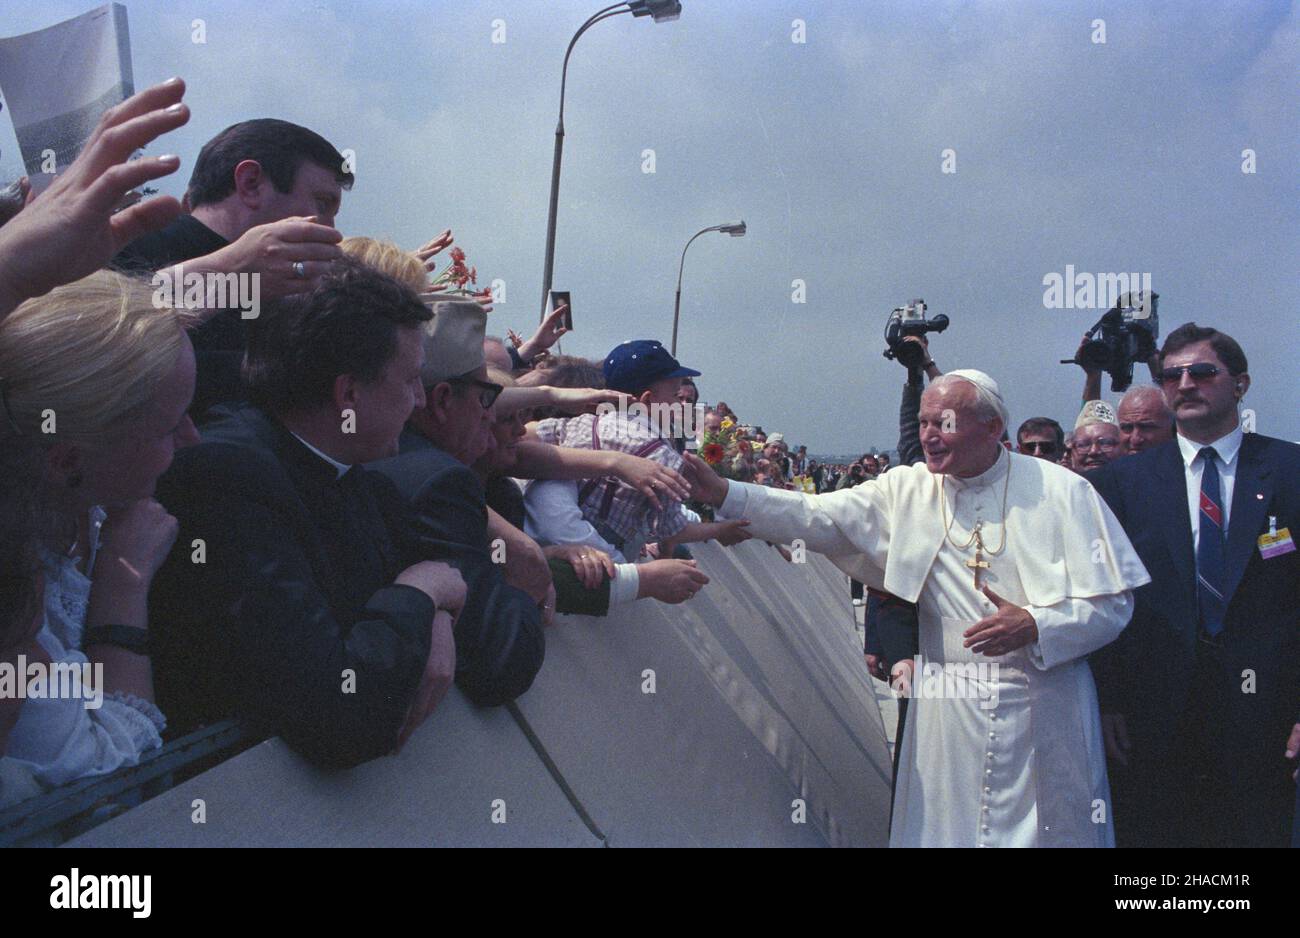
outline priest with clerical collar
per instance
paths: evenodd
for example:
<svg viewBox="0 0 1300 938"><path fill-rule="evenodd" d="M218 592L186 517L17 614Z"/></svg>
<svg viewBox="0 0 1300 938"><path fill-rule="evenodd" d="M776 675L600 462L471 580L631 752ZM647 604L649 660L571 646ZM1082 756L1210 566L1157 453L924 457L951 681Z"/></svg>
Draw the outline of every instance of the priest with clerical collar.
<svg viewBox="0 0 1300 938"><path fill-rule="evenodd" d="M926 463L898 469L853 488L816 496L725 481L700 460L687 456L697 495L729 518L749 518L751 534L771 542L801 539L807 549L823 553L853 578L919 605L919 654L896 668L896 688L914 688L894 798L891 846L1112 846L1114 841L1097 698L1086 655L1118 637L1133 612L1133 590L1150 579L1118 522L1087 481L1055 464L1009 452L998 441L1009 419L996 382L983 372L962 369L935 380L921 397L920 428Z"/></svg>

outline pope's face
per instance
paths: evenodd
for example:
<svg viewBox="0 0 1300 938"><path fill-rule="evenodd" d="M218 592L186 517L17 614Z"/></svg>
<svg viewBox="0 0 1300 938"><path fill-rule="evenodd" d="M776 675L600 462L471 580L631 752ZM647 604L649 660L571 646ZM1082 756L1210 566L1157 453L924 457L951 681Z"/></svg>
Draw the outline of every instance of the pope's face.
<svg viewBox="0 0 1300 938"><path fill-rule="evenodd" d="M975 410L976 396L974 387L965 381L948 385L931 386L923 393L920 414L920 436L927 467L931 472L969 477L987 470L996 458L1003 426L1000 419L980 419Z"/></svg>

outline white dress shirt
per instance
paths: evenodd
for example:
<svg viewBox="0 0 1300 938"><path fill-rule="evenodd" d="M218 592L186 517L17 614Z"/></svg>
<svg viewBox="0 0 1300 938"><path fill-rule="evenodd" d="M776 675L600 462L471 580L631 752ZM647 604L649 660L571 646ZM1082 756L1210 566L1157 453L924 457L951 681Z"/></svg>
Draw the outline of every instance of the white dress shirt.
<svg viewBox="0 0 1300 938"><path fill-rule="evenodd" d="M1185 467L1189 516L1193 540L1194 554L1199 547L1199 528L1200 496L1204 463L1197 455L1206 446L1213 446L1217 454L1216 464L1220 478L1221 507L1225 539L1228 530L1235 482L1235 469L1243 438L1242 428L1238 426L1228 434L1208 444L1200 444L1186 438L1180 434L1176 437Z"/></svg>
<svg viewBox="0 0 1300 938"><path fill-rule="evenodd" d="M334 459L313 445L296 433L290 431L294 437L313 453L334 467L337 474L337 478L340 478L350 470L351 466L340 462Z"/></svg>

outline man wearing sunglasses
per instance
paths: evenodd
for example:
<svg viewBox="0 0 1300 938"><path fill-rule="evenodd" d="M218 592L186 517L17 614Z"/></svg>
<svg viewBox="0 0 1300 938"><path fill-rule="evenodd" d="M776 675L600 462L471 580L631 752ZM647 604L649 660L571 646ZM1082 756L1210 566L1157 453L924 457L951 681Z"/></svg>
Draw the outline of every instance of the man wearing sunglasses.
<svg viewBox="0 0 1300 938"><path fill-rule="evenodd" d="M1292 539L1300 529L1300 446L1241 430L1237 406L1251 385L1245 354L1231 336L1190 323L1170 333L1162 350L1159 375L1165 400L1176 419L1176 439L1110 464L1088 476L1123 525L1154 580L1137 591L1134 618L1119 639L1094 655L1114 799L1117 842L1122 846L1286 846L1290 840L1296 792L1293 778L1300 736L1300 558Z"/></svg>
<svg viewBox="0 0 1300 938"><path fill-rule="evenodd" d="M1064 432L1059 423L1048 417L1034 417L1023 422L1017 431L1017 451L1022 454L1036 457L1055 463L1060 461L1064 448Z"/></svg>

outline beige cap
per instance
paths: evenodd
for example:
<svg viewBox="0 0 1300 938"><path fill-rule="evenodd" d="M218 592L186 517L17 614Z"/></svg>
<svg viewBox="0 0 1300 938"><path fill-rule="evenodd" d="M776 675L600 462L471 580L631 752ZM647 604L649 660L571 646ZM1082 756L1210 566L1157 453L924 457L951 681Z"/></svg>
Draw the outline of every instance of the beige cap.
<svg viewBox="0 0 1300 938"><path fill-rule="evenodd" d="M1118 420L1114 409L1107 402L1100 400L1087 401L1076 421L1074 429L1077 430L1087 425L1098 423L1105 423L1118 426Z"/></svg>
<svg viewBox="0 0 1300 938"><path fill-rule="evenodd" d="M485 364L484 347L487 315L482 306L471 300L439 300L435 294L424 298L433 313L433 319L423 324L425 361L421 371L422 383L426 388L477 369Z"/></svg>

